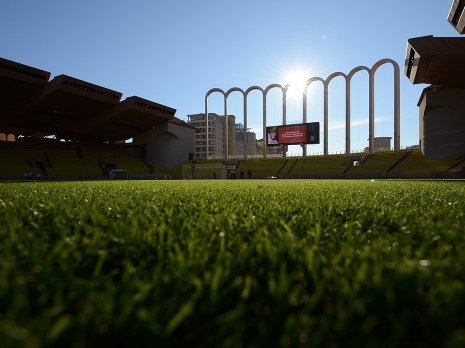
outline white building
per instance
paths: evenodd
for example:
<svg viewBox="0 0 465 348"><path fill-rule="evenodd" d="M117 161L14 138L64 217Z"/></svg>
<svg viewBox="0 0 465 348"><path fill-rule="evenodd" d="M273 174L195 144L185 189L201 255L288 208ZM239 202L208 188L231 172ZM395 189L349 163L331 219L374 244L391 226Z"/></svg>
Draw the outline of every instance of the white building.
<svg viewBox="0 0 465 348"><path fill-rule="evenodd" d="M225 117L214 113L209 113L209 137L208 141L209 153L209 158L224 158L224 147L225 138L224 134L225 122ZM230 157L242 157L244 153L244 129L242 124L235 124L235 115L228 115L228 153ZM195 158L198 159L206 158L206 150L207 146L205 113L188 115L188 123L195 128ZM256 137L254 132L247 132L247 155L256 155Z"/></svg>

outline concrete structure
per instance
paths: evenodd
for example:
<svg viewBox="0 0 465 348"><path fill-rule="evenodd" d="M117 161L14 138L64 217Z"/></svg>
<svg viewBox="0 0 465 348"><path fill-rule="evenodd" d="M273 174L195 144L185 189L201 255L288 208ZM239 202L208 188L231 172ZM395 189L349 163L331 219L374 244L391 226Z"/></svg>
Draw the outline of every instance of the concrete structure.
<svg viewBox="0 0 465 348"><path fill-rule="evenodd" d="M378 69L385 64L390 64L393 66L394 78L394 128L393 132L394 140L394 150L400 150L400 68L396 61L389 59L382 59L374 64L371 68L364 66L359 66L351 70L347 75L341 72L336 72L330 75L325 79L318 77L309 78L303 91L303 123L307 123L307 90L311 83L318 82L322 82L324 89L324 125L323 129L324 155L328 155L329 109L329 87L330 83L334 78L339 77L344 78L346 85L346 143L345 150L348 155L351 151L350 138L351 110L350 106L351 98L351 81L354 75L361 71L367 71L369 78L369 152L374 153L375 123L375 76ZM287 96L287 92L289 85L283 86L279 84L272 84L263 89L258 86L254 86L250 87L244 91L240 88L236 87L231 88L227 91L217 88L210 89L205 96L205 115L208 115L208 97L214 93L219 93L223 95L224 99L224 115L227 115L227 103L229 95L234 92L241 93L243 97L244 115L244 127L247 128L247 99L250 92L257 90L261 92L263 97L263 134L266 134L267 118L267 94L272 89L277 88L282 91L282 125L286 125ZM306 144L303 149L303 157L307 154ZM266 158L267 152L263 148L263 157ZM227 151L224 158L228 158ZM246 153L243 158L247 158Z"/></svg>
<svg viewBox="0 0 465 348"><path fill-rule="evenodd" d="M465 38L456 38L426 36L408 39L404 72L413 84L426 83L431 85L423 90L418 103L419 109L419 141L422 152L425 157L435 159L465 155ZM449 13L448 21L461 34L465 33L465 0L454 0Z"/></svg>
<svg viewBox="0 0 465 348"><path fill-rule="evenodd" d="M0 58L0 141L14 141L19 137L30 137L38 139L50 137L76 142L124 144L125 140L134 138L134 143L143 148L147 156L144 161L155 166L165 166L178 164L188 159L193 152L194 129L186 123L174 117L177 110L136 96L129 97L121 101L122 93L65 75L59 75L49 82L51 73L5 59Z"/></svg>
<svg viewBox="0 0 465 348"><path fill-rule="evenodd" d="M42 90L48 82L51 74L49 72L15 62L0 57L0 94L1 98L0 109L0 127L6 128L6 122L5 118L13 111L20 107L36 94Z"/></svg>
<svg viewBox="0 0 465 348"><path fill-rule="evenodd" d="M422 94L418 103L419 109L419 122L420 144L423 155L428 158L436 159L450 157L465 156L465 89L430 86L424 89Z"/></svg>
<svg viewBox="0 0 465 348"><path fill-rule="evenodd" d="M178 119L173 119L149 130L133 138L133 144L137 145L141 145L145 147L145 162L156 167L169 167L177 165L193 158L194 154L194 139L195 129L185 122Z"/></svg>
<svg viewBox="0 0 465 348"><path fill-rule="evenodd" d="M424 36L422 37L412 38L408 40L404 70L405 74L413 84L425 83L453 87L461 87L465 86L464 75L465 77L465 38L460 37L456 38Z"/></svg>

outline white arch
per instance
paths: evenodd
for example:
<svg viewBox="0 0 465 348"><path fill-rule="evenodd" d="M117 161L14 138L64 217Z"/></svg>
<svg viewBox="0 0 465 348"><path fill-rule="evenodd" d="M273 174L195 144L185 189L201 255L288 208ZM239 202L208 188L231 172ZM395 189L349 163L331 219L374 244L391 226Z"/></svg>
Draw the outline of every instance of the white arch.
<svg viewBox="0 0 465 348"><path fill-rule="evenodd" d="M325 79L318 77L314 77L308 80L304 92L304 99L303 103L304 115L304 123L307 122L307 101L306 103L307 88L310 83L317 81L321 81L324 86L324 155L328 155L328 90L330 81L339 76L344 77L346 84L346 148L345 150L346 154L350 154L351 148L351 139L350 128L351 112L350 108L351 102L351 82L354 75L360 71L367 71L369 75L369 152L370 154L374 152L374 138L375 112L374 92L375 88L374 81L375 74L379 67L385 64L392 64L394 68L394 148L396 151L400 149L400 69L398 63L391 59L387 58L375 63L371 69L365 66L359 66L351 70L348 75L341 72L336 72L330 75ZM304 156L306 155L306 151L304 151Z"/></svg>
<svg viewBox="0 0 465 348"><path fill-rule="evenodd" d="M369 150L370 154L374 152L375 118L375 74L380 67L385 64L390 64L393 66L394 80L394 150L396 151L400 150L400 68L397 62L388 58L380 60L373 65L370 72L369 110Z"/></svg>
<svg viewBox="0 0 465 348"><path fill-rule="evenodd" d="M341 72L336 72L329 75L326 79L324 85L324 155L328 155L328 144L329 122L329 85L333 79L339 77L343 77L346 84L346 106L347 104L347 99L350 99L350 95L348 95L347 86L348 76ZM346 129L347 127L347 116L346 118ZM347 137L346 139L346 147L347 145Z"/></svg>
<svg viewBox="0 0 465 348"><path fill-rule="evenodd" d="M244 96L244 112L243 110L244 118L244 159L247 159L247 147L248 143L247 130L248 121L247 114L248 116L247 106L247 102L249 93L255 90L261 91L262 95L262 100L263 102L264 95L264 91L261 87L257 86L251 86L245 91ZM263 108L262 111L262 115L264 111L264 109Z"/></svg>
<svg viewBox="0 0 465 348"><path fill-rule="evenodd" d="M206 93L205 98L205 112L206 132L206 159L210 158L209 157L209 124L208 101L208 97L213 93L219 93L223 95L224 99L224 105L225 119L227 119L227 117L226 94L222 89L218 88L212 88ZM227 150L227 145L226 148Z"/></svg>
<svg viewBox="0 0 465 348"><path fill-rule="evenodd" d="M264 91L261 87L257 86L252 86L245 91L238 87L232 87L226 92L219 88L215 88L211 89L206 93L205 100L205 110L207 130L206 132L207 140L207 152L206 154L208 159L208 116L208 98L211 94L216 92L222 94L224 97L224 105L225 127L225 146L224 156L226 160L228 157L228 132L227 103L227 99L231 93L236 92L240 92L243 96L244 118L244 158L247 158L247 146L248 142L247 133L247 102L248 94L254 90L258 90L262 92L262 95L264 95Z"/></svg>
<svg viewBox="0 0 465 348"><path fill-rule="evenodd" d="M264 89L263 96L263 152L263 158L266 158L266 131L267 109L267 105L266 101L268 92L273 89L276 88L280 89L282 92L282 119L283 124L286 124L286 95L288 86L283 87L282 85L278 84L274 83L276 84L271 84ZM283 157L285 157L285 150L283 150Z"/></svg>
<svg viewBox="0 0 465 348"><path fill-rule="evenodd" d="M318 77L313 77L306 81L303 93L303 123L307 123L307 90L310 84L318 81L323 83L324 89L324 155L328 155L328 95L329 85L332 80L337 77L343 77L346 83L346 143L345 150L346 154L350 154L351 148L351 135L350 131L351 113L351 81L355 74L361 71L368 71L369 79L369 153L374 153L375 117L375 105L374 94L375 88L374 79L377 71L383 64L392 64L394 71L394 148L396 151L400 149L400 68L397 62L388 58L380 60L373 65L371 69L365 66L358 66L351 70L347 75L342 72L336 72L330 75L325 79ZM247 98L249 93L254 90L258 90L262 92L263 98L263 136L264 146L263 157L266 158L266 123L267 115L266 100L268 92L273 88L277 88L281 89L283 96L283 125L286 125L286 98L289 85L283 86L279 84L271 84L264 89L258 86L253 86L244 91L238 87L234 87L225 92L218 88L214 88L208 91L205 97L205 110L207 126L207 159L208 157L208 97L211 93L218 92L223 94L225 101L225 118L227 121L227 98L229 94L235 91L241 92L244 97L244 127L246 133L247 125ZM303 155L306 156L306 144L303 151ZM227 159L227 141L226 146L225 156ZM243 158L247 158L246 151ZM285 156L285 150L282 155Z"/></svg>
<svg viewBox="0 0 465 348"><path fill-rule="evenodd" d="M350 155L351 151L351 130L350 126L351 122L351 85L352 79L357 73L362 71L366 71L369 75L371 71L368 67L364 66L358 66L351 70L348 75L346 82L347 82L346 87L346 148L345 153Z"/></svg>
<svg viewBox="0 0 465 348"><path fill-rule="evenodd" d="M15 142L16 140L16 136L13 134L8 134L7 137L7 141L11 142Z"/></svg>
<svg viewBox="0 0 465 348"><path fill-rule="evenodd" d="M229 136L228 131L229 123L229 119L227 115L227 101L230 94L234 92L238 92L243 95L243 99L244 101L245 93L241 88L237 87L232 87L226 92L225 97L225 138L224 136L225 142L225 159L228 159L229 152L228 150L229 142L228 140Z"/></svg>
<svg viewBox="0 0 465 348"><path fill-rule="evenodd" d="M322 86L325 87L325 80L320 77L313 77L306 81L303 92L303 123L307 123L307 98L308 88L312 83L316 82L320 82L324 85ZM307 146L305 143L303 150L303 157L307 156Z"/></svg>

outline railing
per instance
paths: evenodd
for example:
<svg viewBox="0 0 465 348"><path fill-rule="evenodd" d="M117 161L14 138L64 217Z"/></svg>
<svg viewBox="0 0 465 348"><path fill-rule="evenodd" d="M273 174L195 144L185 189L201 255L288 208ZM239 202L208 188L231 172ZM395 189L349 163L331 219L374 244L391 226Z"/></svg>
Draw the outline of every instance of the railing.
<svg viewBox="0 0 465 348"><path fill-rule="evenodd" d="M393 146L388 150L379 150L374 152L389 151L412 150L419 150L418 145L410 145L406 146L401 146L399 150L396 150ZM352 150L349 154L368 154L369 152L365 149L358 150ZM333 151L328 153L328 155L335 155L346 154L346 151ZM267 157L272 158L282 158L282 153L276 154L269 154L268 152ZM309 156L321 156L325 155L324 152L313 152L306 155ZM307 157L300 154L292 153L288 153L287 157L297 158L295 157ZM248 154L248 158L263 158L263 154L256 154L254 155ZM232 155L227 158L230 159L243 159L243 155ZM215 157L210 155L210 159L215 159L223 158L223 156ZM205 150L201 153L205 154Z"/></svg>

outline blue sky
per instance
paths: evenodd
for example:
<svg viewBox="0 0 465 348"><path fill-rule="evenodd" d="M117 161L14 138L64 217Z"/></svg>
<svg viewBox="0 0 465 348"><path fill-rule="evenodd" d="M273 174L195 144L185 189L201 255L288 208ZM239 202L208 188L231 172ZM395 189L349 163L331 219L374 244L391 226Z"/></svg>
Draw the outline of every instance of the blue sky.
<svg viewBox="0 0 465 348"><path fill-rule="evenodd" d="M203 112L205 92L213 87L227 89L234 86L246 88L252 85L266 86L271 83L284 83L292 71L299 70L309 76L325 76L335 71L347 72L359 65L370 66L381 58L393 58L403 67L407 38L419 36L459 36L446 20L451 0L393 0L389 1L357 0L290 0L286 1L264 0L195 0L145 1L63 0L44 1L1 0L0 29L1 33L0 56L50 71L53 75L66 74L123 92L124 96L138 95L178 109L176 117L186 120L186 115ZM416 104L423 86L413 86L402 74L401 79L401 146L418 144L418 110ZM368 128L367 76L361 74L355 78L352 102L352 137L353 151L367 146ZM392 67L385 66L379 70L376 82L376 136L392 136ZM344 93L342 81L334 80L330 92L330 126L329 147L331 152L343 151L344 147ZM322 87L314 87L309 96L309 121L322 121ZM261 136L261 107L259 94L251 94L248 125ZM269 125L279 124L281 119L280 94L275 90L268 101ZM297 97L288 102L288 121L297 123L302 120L301 100ZM232 95L228 109L242 122L242 108L239 95ZM218 94L210 98L211 112L223 113L222 100ZM309 153L322 152L322 145L309 146Z"/></svg>

